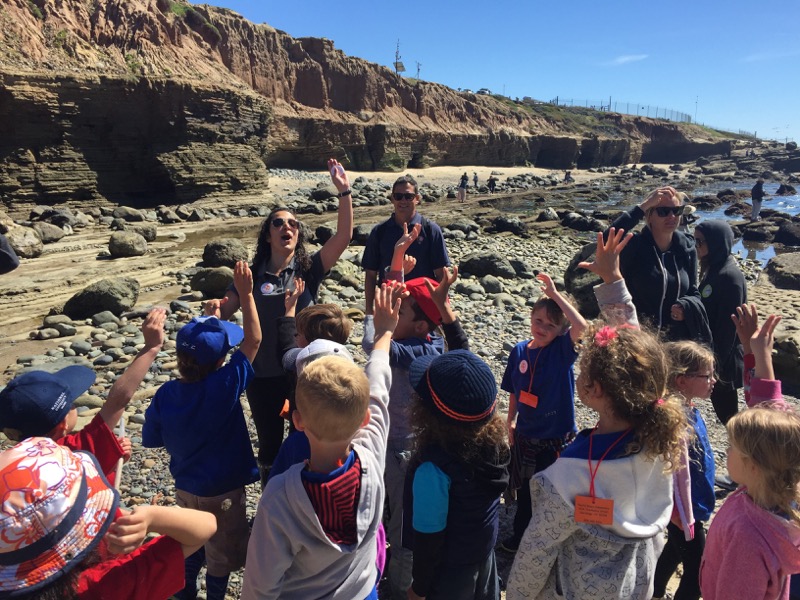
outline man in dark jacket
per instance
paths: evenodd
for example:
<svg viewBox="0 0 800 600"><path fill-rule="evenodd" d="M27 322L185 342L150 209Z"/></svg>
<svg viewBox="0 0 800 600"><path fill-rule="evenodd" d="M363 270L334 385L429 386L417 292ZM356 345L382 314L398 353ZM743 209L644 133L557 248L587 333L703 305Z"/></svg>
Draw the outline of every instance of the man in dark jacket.
<svg viewBox="0 0 800 600"><path fill-rule="evenodd" d="M711 400L718 418L724 425L738 410L737 388L742 387L743 363L743 350L730 315L735 313L737 307L747 302L746 281L731 252L735 235L727 222L719 220L702 221L695 229L695 238L701 269L700 295L707 314L713 337L713 347L717 380L711 395Z"/></svg>
<svg viewBox="0 0 800 600"><path fill-rule="evenodd" d="M751 200L752 204L751 221L756 221L760 220L759 214L761 209L763 199L766 194L763 189L764 179L759 178L751 190Z"/></svg>

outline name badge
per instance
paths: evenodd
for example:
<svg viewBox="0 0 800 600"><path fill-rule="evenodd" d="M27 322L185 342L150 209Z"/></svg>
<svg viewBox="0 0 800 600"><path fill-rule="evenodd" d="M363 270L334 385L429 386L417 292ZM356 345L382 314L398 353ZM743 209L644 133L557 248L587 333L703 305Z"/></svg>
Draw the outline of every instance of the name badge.
<svg viewBox="0 0 800 600"><path fill-rule="evenodd" d="M576 523L580 523L611 526L613 523L613 509L614 503L613 499L606 499L597 497L593 498L590 496L575 496L575 514L574 516Z"/></svg>
<svg viewBox="0 0 800 600"><path fill-rule="evenodd" d="M538 404L538 396L529 392L525 391L521 391L519 397L519 401L524 404L533 408L537 408Z"/></svg>

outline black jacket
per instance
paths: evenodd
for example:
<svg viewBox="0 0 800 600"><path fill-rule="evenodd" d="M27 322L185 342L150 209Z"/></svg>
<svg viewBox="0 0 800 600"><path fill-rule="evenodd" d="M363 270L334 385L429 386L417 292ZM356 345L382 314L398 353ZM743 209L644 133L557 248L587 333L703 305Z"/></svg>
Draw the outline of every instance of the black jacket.
<svg viewBox="0 0 800 600"><path fill-rule="evenodd" d="M15 252L8 241L5 235L0 233L0 274L4 274L14 270L19 266L19 259Z"/></svg>
<svg viewBox="0 0 800 600"><path fill-rule="evenodd" d="M699 296L697 285L697 258L694 238L679 231L674 232L670 249L662 253L657 246L650 230L646 227L640 232L635 234L620 256L620 267L640 319L658 329L665 329L668 337L674 339L694 339L685 322L671 321L671 307L681 298L687 296ZM645 213L637 206L630 211L622 213L611 225L617 229L632 230L642 219ZM701 320L703 315L696 315Z"/></svg>
<svg viewBox="0 0 800 600"><path fill-rule="evenodd" d="M695 229L705 238L708 249L708 267L699 286L700 294L707 313L713 337L713 347L716 363L716 369L722 381L732 382L736 388L742 387L743 357L743 350L730 315L735 313L735 308L747 302L746 283L743 275L731 253L734 237L733 232L727 222L719 220L711 220L700 223Z"/></svg>

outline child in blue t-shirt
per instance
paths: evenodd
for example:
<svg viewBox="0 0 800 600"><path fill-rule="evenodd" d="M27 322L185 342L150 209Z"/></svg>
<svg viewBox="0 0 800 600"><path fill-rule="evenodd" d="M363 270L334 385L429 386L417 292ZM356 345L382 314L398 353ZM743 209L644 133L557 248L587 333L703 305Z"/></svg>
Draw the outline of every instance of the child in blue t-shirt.
<svg viewBox="0 0 800 600"><path fill-rule="evenodd" d="M145 414L146 420L142 434L144 447L165 447L170 455L170 470L175 480L177 505L212 512L217 518L217 532L202 549L186 559L186 586L178 598L195 598L197 591L197 577L203 562L207 563L207 591L209 600L225 598L229 573L244 566L249 532L246 514L245 486L258 480L258 470L252 450L243 411L239 399L254 375L252 363L261 342L261 329L252 294L253 285L252 274L246 263L240 260L234 269L234 284L241 303L244 331L235 324L212 317L196 317L179 330L176 341L180 379L166 383L159 388ZM240 347L223 367L228 351L241 343Z"/></svg>
<svg viewBox="0 0 800 600"><path fill-rule="evenodd" d="M575 346L587 324L576 308L561 295L548 275L541 273L536 278L545 285L541 288L544 295L533 305L531 313L531 339L520 342L511 351L501 385L502 390L509 392L509 407L507 419L509 443L512 447L510 488L517 492L517 505L512 536L501 543L500 550L515 553L531 517L530 479L536 473L546 468L555 461L564 445L571 440L575 432L574 393L574 377L573 366L577 356Z"/></svg>

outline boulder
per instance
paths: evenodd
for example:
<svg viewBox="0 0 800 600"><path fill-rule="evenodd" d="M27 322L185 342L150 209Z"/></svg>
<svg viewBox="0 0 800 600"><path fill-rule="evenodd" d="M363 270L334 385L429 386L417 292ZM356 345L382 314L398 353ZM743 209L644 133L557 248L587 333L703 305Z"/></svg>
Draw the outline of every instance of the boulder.
<svg viewBox="0 0 800 600"><path fill-rule="evenodd" d="M43 250L43 243L38 233L33 228L15 225L10 228L6 234L8 241L18 256L22 258L34 258L40 256Z"/></svg>
<svg viewBox="0 0 800 600"><path fill-rule="evenodd" d="M145 221L145 216L143 212L134 208L122 206L115 208L112 213L113 217L122 219L129 222L138 222Z"/></svg>
<svg viewBox="0 0 800 600"><path fill-rule="evenodd" d="M156 223L146 222L148 223L139 223L126 226L125 230L132 231L139 234L148 242L154 242L157 237L158 228Z"/></svg>
<svg viewBox="0 0 800 600"><path fill-rule="evenodd" d="M335 232L334 226L328 224L324 224L317 227L314 232L315 238L317 243L322 244L326 243L334 234Z"/></svg>
<svg viewBox="0 0 800 600"><path fill-rule="evenodd" d="M191 290L200 291L207 297L216 298L222 298L228 288L233 282L233 270L228 267L223 266L212 268L200 268L191 279L190 284Z"/></svg>
<svg viewBox="0 0 800 600"><path fill-rule="evenodd" d="M593 231L597 232L606 230L606 224L592 217L573 212L569 212L562 219L561 224L574 230L587 232L588 231Z"/></svg>
<svg viewBox="0 0 800 600"><path fill-rule="evenodd" d="M37 222L32 225L32 228L38 233L43 244L47 244L56 242L62 239L67 233L60 227L47 222Z"/></svg>
<svg viewBox="0 0 800 600"><path fill-rule="evenodd" d="M141 235L131 231L119 231L112 234L109 243L109 251L112 257L122 257L143 256L147 251L147 240Z"/></svg>
<svg viewBox="0 0 800 600"><path fill-rule="evenodd" d="M512 279L516 276L516 272L508 259L496 253L485 251L471 254L463 258L459 265L459 274L470 274L478 277L482 277L486 275L493 275L502 277Z"/></svg>
<svg viewBox="0 0 800 600"><path fill-rule="evenodd" d="M798 148L798 143L794 141L790 141L792 142L787 142L785 145L785 149L788 151L792 152L797 150Z"/></svg>
<svg viewBox="0 0 800 600"><path fill-rule="evenodd" d="M360 245L366 245L367 240L370 232L374 226L374 224L368 225L361 224L356 226L353 231L353 243Z"/></svg>
<svg viewBox="0 0 800 600"><path fill-rule="evenodd" d="M559 217L556 211L552 208L548 207L541 211L538 215L536 219L537 222L541 222L558 221Z"/></svg>
<svg viewBox="0 0 800 600"><path fill-rule="evenodd" d="M766 267L765 271L771 283L777 287L783 289L800 290L800 253L789 253L775 256L769 262Z"/></svg>
<svg viewBox="0 0 800 600"><path fill-rule="evenodd" d="M210 268L219 267L227 267L234 268L237 261L249 261L249 253L243 242L237 239L231 238L221 238L223 239L214 240L206 244L203 253L203 265Z"/></svg>
<svg viewBox="0 0 800 600"><path fill-rule="evenodd" d="M526 232L526 225L517 217L498 216L493 220L492 224L496 232L502 232L507 231L519 236Z"/></svg>
<svg viewBox="0 0 800 600"><path fill-rule="evenodd" d="M107 310L116 315L120 315L124 312L131 310L137 301L140 285L134 278L114 278L99 281L90 285L70 298L64 306L63 313L74 319L86 319L100 312Z"/></svg>
<svg viewBox="0 0 800 600"><path fill-rule="evenodd" d="M787 184L782 183L774 194L779 196L788 195L796 195L797 192L794 186Z"/></svg>
<svg viewBox="0 0 800 600"><path fill-rule="evenodd" d="M788 246L800 246L800 223L787 221L780 224L778 230L775 234L774 241Z"/></svg>
<svg viewBox="0 0 800 600"><path fill-rule="evenodd" d="M480 283L484 290L488 293L502 293L504 289L503 283L496 277L492 275L486 275L480 279Z"/></svg>

